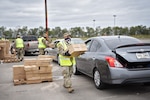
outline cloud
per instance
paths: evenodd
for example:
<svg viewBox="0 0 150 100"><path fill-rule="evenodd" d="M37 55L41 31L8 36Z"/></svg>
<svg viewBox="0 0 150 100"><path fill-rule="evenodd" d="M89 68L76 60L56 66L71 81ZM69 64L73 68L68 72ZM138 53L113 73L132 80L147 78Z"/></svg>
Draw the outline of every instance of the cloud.
<svg viewBox="0 0 150 100"><path fill-rule="evenodd" d="M114 24L114 19L113 15L116 15L116 25L119 26L128 26L145 25L149 27L150 25L150 19L149 15L150 9L150 1L148 0L139 0L141 1L133 0L82 0L47 0L48 16L48 26L51 27L55 27L59 26L65 28L75 27L78 26L83 27L90 26L88 27L93 27L93 19L95 19L95 25L98 26L104 27L113 26ZM21 26L36 27L42 26L45 27L45 7L44 0L23 0L25 1L19 0L1 0L0 3L1 4L0 9L1 16L0 17L0 26L13 27Z"/></svg>

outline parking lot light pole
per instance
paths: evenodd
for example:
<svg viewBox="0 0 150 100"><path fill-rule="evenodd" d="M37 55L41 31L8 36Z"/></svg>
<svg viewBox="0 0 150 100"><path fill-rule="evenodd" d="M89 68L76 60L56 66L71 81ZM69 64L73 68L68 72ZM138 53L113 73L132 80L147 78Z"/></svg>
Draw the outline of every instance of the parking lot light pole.
<svg viewBox="0 0 150 100"><path fill-rule="evenodd" d="M116 15L113 15L114 19L114 25L113 36L115 33L115 29L116 19Z"/></svg>
<svg viewBox="0 0 150 100"><path fill-rule="evenodd" d="M96 20L94 18L93 23L94 34L95 36L95 22Z"/></svg>
<svg viewBox="0 0 150 100"><path fill-rule="evenodd" d="M114 26L115 28L115 24L116 18L115 20L116 16L117 15L113 15L114 19Z"/></svg>

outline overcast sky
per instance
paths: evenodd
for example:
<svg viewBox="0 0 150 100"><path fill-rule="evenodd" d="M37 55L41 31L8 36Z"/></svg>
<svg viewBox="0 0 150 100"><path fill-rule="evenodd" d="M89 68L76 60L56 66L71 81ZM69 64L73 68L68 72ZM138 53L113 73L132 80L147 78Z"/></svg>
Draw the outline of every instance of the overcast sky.
<svg viewBox="0 0 150 100"><path fill-rule="evenodd" d="M150 27L150 0L47 0L48 14L48 26L49 28L53 28L58 26L63 28L78 27L87 27L85 26L93 27L97 27L99 26L103 28L109 26L113 27L114 25L117 26L127 27L141 25L145 26ZM0 0L0 26L2 26L14 28L25 26L27 26L31 28L36 28L40 26L46 27L45 26L45 0ZM116 17L112 16L116 14Z"/></svg>

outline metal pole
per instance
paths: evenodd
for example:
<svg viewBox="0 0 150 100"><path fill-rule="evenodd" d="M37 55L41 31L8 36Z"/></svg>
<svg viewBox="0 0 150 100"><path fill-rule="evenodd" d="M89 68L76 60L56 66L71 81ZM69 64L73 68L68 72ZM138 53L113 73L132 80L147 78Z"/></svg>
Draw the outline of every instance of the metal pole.
<svg viewBox="0 0 150 100"><path fill-rule="evenodd" d="M45 0L45 23L46 29L47 39L48 37L48 20L47 7L47 0Z"/></svg>
<svg viewBox="0 0 150 100"><path fill-rule="evenodd" d="M94 34L95 36L95 22L96 20L94 18L93 23Z"/></svg>
<svg viewBox="0 0 150 100"><path fill-rule="evenodd" d="M116 18L115 20L116 16L117 15L113 15L114 19L114 29L113 36L115 32L115 28Z"/></svg>
<svg viewBox="0 0 150 100"><path fill-rule="evenodd" d="M95 30L95 22L96 20L94 18L93 23L93 27Z"/></svg>
<svg viewBox="0 0 150 100"><path fill-rule="evenodd" d="M115 19L116 15L112 15L114 16L114 28L115 26L115 22L116 20Z"/></svg>

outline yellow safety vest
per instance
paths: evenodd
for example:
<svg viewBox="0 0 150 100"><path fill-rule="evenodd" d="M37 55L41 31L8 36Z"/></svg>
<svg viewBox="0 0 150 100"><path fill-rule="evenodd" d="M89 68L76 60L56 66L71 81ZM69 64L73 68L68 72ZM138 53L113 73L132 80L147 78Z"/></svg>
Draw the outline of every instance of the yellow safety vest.
<svg viewBox="0 0 150 100"><path fill-rule="evenodd" d="M59 63L60 61L60 66L65 67L69 67L73 65L75 65L76 61L75 63L75 57L68 56L64 56L60 54L59 55L59 61L60 59ZM65 51L67 48L67 46L65 42L63 40L62 42L59 42L63 47Z"/></svg>
<svg viewBox="0 0 150 100"><path fill-rule="evenodd" d="M3 40L5 40L5 38L0 39Z"/></svg>
<svg viewBox="0 0 150 100"><path fill-rule="evenodd" d="M38 48L46 48L46 45L41 41L45 38L42 37L40 38L38 38L38 43L39 41Z"/></svg>
<svg viewBox="0 0 150 100"><path fill-rule="evenodd" d="M23 40L21 38L17 38L16 41L16 48L23 48L24 46Z"/></svg>

